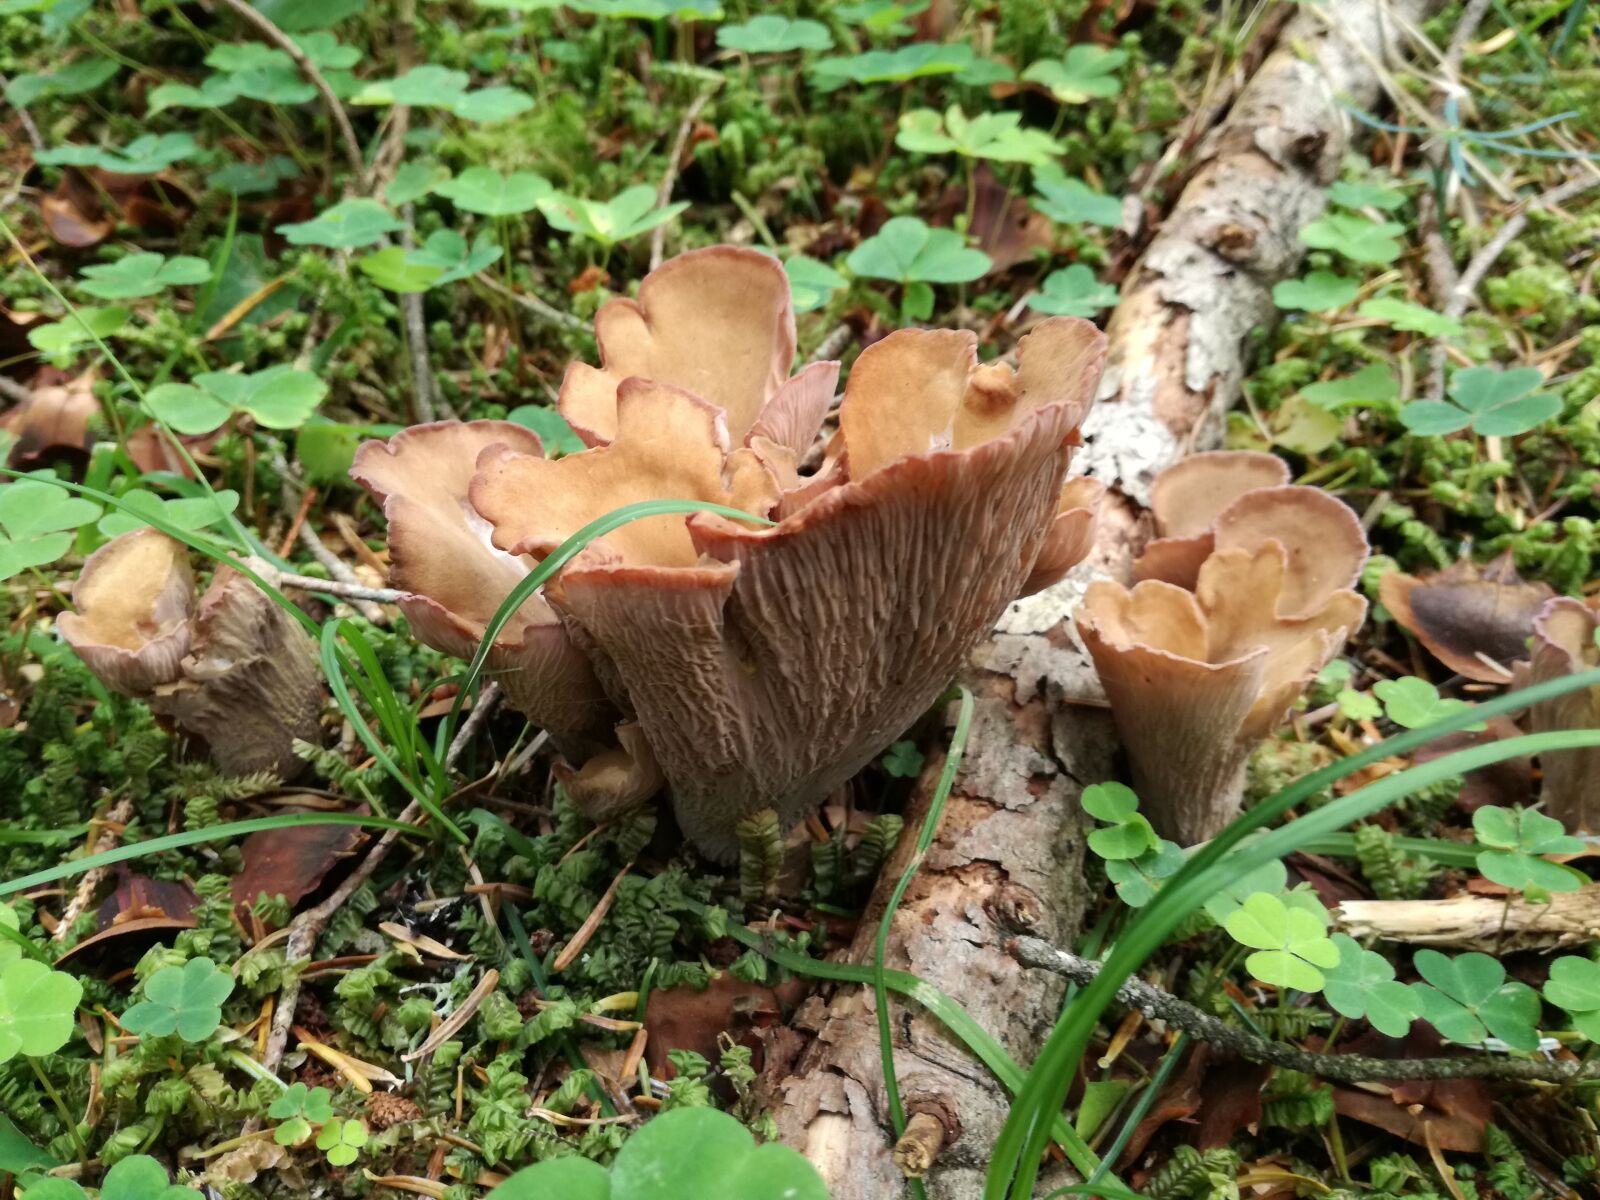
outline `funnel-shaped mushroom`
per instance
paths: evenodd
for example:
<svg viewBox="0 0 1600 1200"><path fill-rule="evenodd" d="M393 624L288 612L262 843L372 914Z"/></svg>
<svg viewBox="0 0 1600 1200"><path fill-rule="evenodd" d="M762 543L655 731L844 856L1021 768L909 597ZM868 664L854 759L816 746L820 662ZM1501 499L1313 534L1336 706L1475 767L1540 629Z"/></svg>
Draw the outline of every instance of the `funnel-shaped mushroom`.
<svg viewBox="0 0 1600 1200"><path fill-rule="evenodd" d="M1526 661L1533 618L1555 593L1546 583L1523 581L1516 570L1511 549L1482 567L1465 557L1444 570L1420 578L1394 570L1383 576L1378 586L1381 602L1403 628L1415 636L1431 654L1452 670L1474 681L1502 684L1512 681L1515 666Z"/></svg>
<svg viewBox="0 0 1600 1200"><path fill-rule="evenodd" d="M468 495L478 456L492 446L537 456L542 448L538 437L522 426L502 421L436 422L406 429L386 442L367 442L358 449L350 474L382 502L389 527L390 583L405 593L399 603L418 639L441 652L468 660L474 655L496 610L534 566L531 559L495 548L489 524L472 508ZM603 748L619 715L604 695L589 663L542 595L531 595L496 639L488 661L489 675L500 683L510 703L548 733L563 753L581 760Z"/></svg>
<svg viewBox="0 0 1600 1200"><path fill-rule="evenodd" d="M1163 471L1151 486L1151 512L1157 536L1149 542L1134 565L1135 579L1159 579L1193 590L1200 567L1215 547L1213 527L1220 514L1237 499L1250 491L1289 484L1290 474L1287 465L1275 455L1248 451L1220 451L1191 455Z"/></svg>
<svg viewBox="0 0 1600 1200"><path fill-rule="evenodd" d="M782 269L755 252L719 248L676 259L643 283L637 302L612 302L598 320L604 367L569 370L561 406L595 448L551 462L525 446L495 444L481 451L467 496L501 552L538 559L589 521L632 501L697 499L781 519L765 528L712 515L650 517L600 538L558 572L545 593L618 709L636 724L618 727L618 746L561 775L577 801L601 816L648 793L651 759L668 782L681 828L702 851L727 861L736 855L736 822L769 807L792 824L856 772L933 702L973 646L1030 579L1064 572L1085 549L1092 487L1062 488L1070 447L1100 376L1104 339L1088 322L1053 318L1021 341L1016 369L978 364L973 334L911 331L892 334L860 355L843 400L840 439L822 474L802 478L794 465L815 436L832 390L832 366L786 379L794 337Z"/></svg>
<svg viewBox="0 0 1600 1200"><path fill-rule="evenodd" d="M1575 598L1561 597L1549 600L1535 617L1531 676L1534 683L1540 683L1600 666L1600 650L1595 640L1600 614ZM1600 748L1589 747L1541 754L1543 781L1542 796L1547 812L1573 832L1600 833ZM1530 725L1537 733L1600 728L1600 687L1590 687L1535 704L1529 709Z"/></svg>
<svg viewBox="0 0 1600 1200"><path fill-rule="evenodd" d="M1284 720L1302 689L1336 653L1365 616L1365 601L1351 589L1366 557L1366 545L1355 516L1336 500L1312 488L1266 487L1243 493L1207 522L1216 546L1200 563L1192 590L1163 579L1145 579L1130 589L1106 580L1091 585L1077 616L1078 628L1101 676L1144 808L1160 832L1186 845L1211 838L1238 812L1245 766L1253 748Z"/></svg>
<svg viewBox="0 0 1600 1200"><path fill-rule="evenodd" d="M56 622L63 636L96 675L112 689L144 701L206 745L215 764L228 775L268 772L287 779L303 766L293 749L294 740L316 740L323 700L315 646L301 625L248 579L232 570L222 570L196 605L193 577L183 545L153 529L145 528L120 536L90 555L72 592L77 612L62 614ZM254 561L251 568L270 574L270 565Z"/></svg>

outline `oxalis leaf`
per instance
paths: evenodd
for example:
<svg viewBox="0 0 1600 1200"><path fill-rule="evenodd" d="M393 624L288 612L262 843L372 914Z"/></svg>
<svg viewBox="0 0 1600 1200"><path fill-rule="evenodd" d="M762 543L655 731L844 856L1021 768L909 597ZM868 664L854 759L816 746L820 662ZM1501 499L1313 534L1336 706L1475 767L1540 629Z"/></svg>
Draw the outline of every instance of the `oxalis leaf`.
<svg viewBox="0 0 1600 1200"><path fill-rule="evenodd" d="M1290 906L1277 896L1262 892L1248 896L1238 910L1228 916L1224 928L1237 942L1257 950L1246 959L1246 967L1257 979L1276 986L1310 992L1320 990L1324 984L1323 970L1338 965L1340 952L1326 934L1327 922L1300 905Z"/></svg>
<svg viewBox="0 0 1600 1200"><path fill-rule="evenodd" d="M826 305L834 292L848 286L848 280L831 266L816 259L801 255L784 261L784 268L789 280L795 311L799 313L813 311Z"/></svg>
<svg viewBox="0 0 1600 1200"><path fill-rule="evenodd" d="M234 981L231 975L219 969L209 958L190 959L182 966L164 967L153 974L144 986L145 999L129 1008L122 1018L123 1028L143 1036L163 1036L176 1032L184 1041L192 1043L205 1041L221 1023L221 1005L233 991Z"/></svg>
<svg viewBox="0 0 1600 1200"><path fill-rule="evenodd" d="M784 53L800 50L825 51L834 47L833 37L825 25L814 20L796 19L764 13L742 24L721 26L716 33L719 47L748 54L767 53Z"/></svg>
<svg viewBox="0 0 1600 1200"><path fill-rule="evenodd" d="M553 192L552 185L541 176L530 172L520 172L505 176L488 167L472 167L452 179L434 186L435 192L447 198L459 209L491 216L507 216L530 211Z"/></svg>
<svg viewBox="0 0 1600 1200"><path fill-rule="evenodd" d="M1365 1018L1378 1031L1392 1037L1403 1036L1419 1013L1419 1001L1410 987L1395 980L1394 968L1382 955L1367 950L1345 933L1335 933L1331 939L1338 953L1338 962L1324 971L1323 995L1335 1011L1351 1019Z"/></svg>
<svg viewBox="0 0 1600 1200"><path fill-rule="evenodd" d="M1432 338L1459 336L1464 331L1459 321L1421 305L1393 297L1378 297L1362 303L1357 310L1358 315L1383 321L1398 330L1417 333Z"/></svg>
<svg viewBox="0 0 1600 1200"><path fill-rule="evenodd" d="M151 414L181 434L196 435L218 429L235 411L246 412L262 427L277 429L294 429L307 420L327 393L327 385L308 371L283 364L252 373L211 372L195 376L191 384L162 383L145 394L145 406Z"/></svg>
<svg viewBox="0 0 1600 1200"><path fill-rule="evenodd" d="M1122 201L1117 197L1097 191L1078 178L1066 175L1052 162L1035 167L1033 175L1037 195L1032 202L1034 208L1055 221L1067 224L1087 223L1105 227L1116 227L1122 222Z"/></svg>
<svg viewBox="0 0 1600 1200"><path fill-rule="evenodd" d="M916 217L897 217L886 222L876 235L857 246L848 256L846 265L851 272L862 277L883 279L903 283L959 283L977 279L990 269L991 261L983 252L968 247L960 234L950 229L932 229Z"/></svg>
<svg viewBox="0 0 1600 1200"><path fill-rule="evenodd" d="M1538 368L1501 369L1486 366L1461 369L1453 376L1449 390L1451 401L1417 401L1401 410L1400 421L1413 433L1439 436L1470 428L1480 436L1516 436L1528 432L1561 413L1562 402L1559 396L1535 391L1544 381Z"/></svg>
<svg viewBox="0 0 1600 1200"><path fill-rule="evenodd" d="M590 1160L567 1157L547 1161L514 1173L490 1193L491 1200L676 1200L696 1195L736 1197L740 1200L828 1200L828 1192L811 1164L796 1151L775 1143L757 1145L750 1131L735 1118L711 1108L678 1108L649 1120L623 1144L609 1173Z"/></svg>
<svg viewBox="0 0 1600 1200"><path fill-rule="evenodd" d="M1426 984L1413 984L1423 1016L1444 1038L1463 1044L1480 1044L1491 1035L1514 1049L1532 1051L1538 1047L1537 1023L1540 1015L1539 995L1522 982L1507 982L1503 966L1489 955L1473 952L1452 958L1431 949L1420 949L1413 959Z"/></svg>
<svg viewBox="0 0 1600 1200"><path fill-rule="evenodd" d="M308 221L281 225L276 228L291 244L319 246L342 249L356 248L377 242L387 235L403 229L403 223L378 201L365 198L355 198L342 201Z"/></svg>
<svg viewBox="0 0 1600 1200"><path fill-rule="evenodd" d="M214 496L184 497L165 499L146 489L134 488L118 497L127 507L106 514L97 525L99 532L110 538L150 524L146 518L153 517L191 532L197 532L222 522L236 509L240 498L238 493L231 489L217 490Z"/></svg>
<svg viewBox="0 0 1600 1200"><path fill-rule="evenodd" d="M656 207L656 188L644 183L627 189L607 202L554 193L540 202L540 207L553 228L591 239L607 247L626 241L674 218L688 207L687 201Z"/></svg>
<svg viewBox="0 0 1600 1200"><path fill-rule="evenodd" d="M1567 1011L1576 1029L1591 1041L1600 1041L1600 964L1588 959L1574 956L1564 956L1551 962L1544 995L1550 1002Z"/></svg>
<svg viewBox="0 0 1600 1200"><path fill-rule="evenodd" d="M35 472L35 478L22 478L0 486L0 565L0 579L8 578L30 568L42 566L55 561L72 547L75 530L100 518L101 507L90 500L78 497L46 480L54 477L49 471Z"/></svg>
<svg viewBox="0 0 1600 1200"><path fill-rule="evenodd" d="M81 273L86 281L80 284L82 291L102 299L128 299L153 295L170 286L205 283L211 278L211 269L205 259L189 256L179 256L169 259L158 253L135 253L112 263L85 267Z"/></svg>
<svg viewBox="0 0 1600 1200"><path fill-rule="evenodd" d="M1398 679L1380 681L1373 686L1372 692L1383 703L1387 717L1401 728L1412 729L1422 728L1471 707L1464 701L1440 696L1436 687L1428 681L1416 676L1404 676ZM1485 726L1477 723L1472 729L1481 731Z"/></svg>
<svg viewBox="0 0 1600 1200"><path fill-rule="evenodd" d="M1332 213L1304 227L1300 232L1300 238L1307 246L1335 251L1358 263L1385 264L1398 259L1402 248L1397 238L1406 231L1403 225L1392 222L1374 222L1356 214Z"/></svg>
<svg viewBox="0 0 1600 1200"><path fill-rule="evenodd" d="M32 958L18 958L0 971L0 1063L21 1054L33 1057L53 1053L66 1044L72 1034L76 1009L82 997L82 988L77 979L63 972L56 971Z"/></svg>
<svg viewBox="0 0 1600 1200"><path fill-rule="evenodd" d="M1281 281L1273 287L1274 304L1283 309L1322 312L1340 309L1353 302L1360 290L1360 281L1325 271L1313 271L1300 279Z"/></svg>
<svg viewBox="0 0 1600 1200"><path fill-rule="evenodd" d="M369 1139L369 1132L364 1123L358 1120L334 1118L326 1122L318 1133L315 1143L318 1149L323 1150L329 1163L334 1166L347 1166L355 1162L361 1149Z"/></svg>
<svg viewBox="0 0 1600 1200"><path fill-rule="evenodd" d="M1127 53L1121 50L1107 49L1091 44L1078 44L1070 47L1063 59L1041 59L1030 65L1022 76L1025 81L1041 83L1059 101L1066 104L1084 104L1093 99L1115 96L1122 88L1114 73L1126 62Z"/></svg>
<svg viewBox="0 0 1600 1200"><path fill-rule="evenodd" d="M1478 869L1487 878L1504 886L1524 891L1563 892L1576 890L1589 881L1583 873L1538 856L1547 854L1580 853L1585 847L1583 840L1567 835L1561 823L1541 813L1517 806L1510 810L1496 806L1486 806L1474 812L1473 823L1479 842L1491 848L1479 852L1475 859Z"/></svg>
<svg viewBox="0 0 1600 1200"><path fill-rule="evenodd" d="M1043 281L1041 291L1028 296L1028 307L1049 314L1091 318L1102 310L1115 304L1118 294L1115 286L1099 283L1090 267L1080 263L1054 271Z"/></svg>

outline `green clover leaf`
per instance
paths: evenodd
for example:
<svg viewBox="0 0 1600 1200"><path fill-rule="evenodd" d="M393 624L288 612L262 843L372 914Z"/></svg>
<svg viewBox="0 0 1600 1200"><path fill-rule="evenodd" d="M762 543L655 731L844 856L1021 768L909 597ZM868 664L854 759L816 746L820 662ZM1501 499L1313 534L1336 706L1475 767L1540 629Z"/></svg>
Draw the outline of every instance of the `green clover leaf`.
<svg viewBox="0 0 1600 1200"><path fill-rule="evenodd" d="M80 274L88 281L80 284L82 291L102 299L129 299L153 295L170 286L205 283L211 278L211 268L204 259L190 256L179 256L169 259L158 253L134 253L115 262L85 267Z"/></svg>
<svg viewBox="0 0 1600 1200"><path fill-rule="evenodd" d="M164 1036L175 1032L187 1043L203 1042L219 1027L222 1018L221 1005L233 991L235 984L232 974L219 970L209 958L196 958L179 966L163 967L144 983L145 1000L130 1007L121 1019L124 1029L143 1036Z"/></svg>
<svg viewBox="0 0 1600 1200"><path fill-rule="evenodd" d="M506 419L531 429L539 436L547 457L557 457L584 451L587 447L561 415L557 409L543 405L523 405L509 412Z"/></svg>
<svg viewBox="0 0 1600 1200"><path fill-rule="evenodd" d="M947 43L915 42L890 50L873 50L851 56L831 56L816 60L811 67L812 80L819 91L831 91L852 82L862 84L905 81L916 78L959 73L969 68L976 57L972 47L964 42Z"/></svg>
<svg viewBox="0 0 1600 1200"><path fill-rule="evenodd" d="M102 514L99 504L76 496L51 481L55 476L50 471L40 471L34 477L18 479L0 486L0 579L9 578L25 570L54 562L71 548L76 530L98 518Z"/></svg>
<svg viewBox="0 0 1600 1200"><path fill-rule="evenodd" d="M1459 321L1421 305L1393 297L1379 297L1363 302L1357 310L1358 315L1383 321L1397 330L1417 333L1430 338L1459 336L1464 330Z"/></svg>
<svg viewBox="0 0 1600 1200"><path fill-rule="evenodd" d="M1405 729L1420 729L1451 716L1470 707L1465 701L1440 696L1436 687L1428 681L1416 676L1405 676L1398 679L1380 681L1374 685L1372 691L1383 704L1389 720ZM1480 723L1469 728L1479 731L1486 727Z"/></svg>
<svg viewBox="0 0 1600 1200"><path fill-rule="evenodd" d="M1310 384L1301 389L1300 395L1310 402L1329 412L1338 412L1350 408L1392 409L1399 398L1399 387L1391 367L1374 363L1347 377Z"/></svg>
<svg viewBox="0 0 1600 1200"><path fill-rule="evenodd" d="M359 1151L368 1141L369 1133L365 1125L360 1120L333 1118L324 1124L318 1134L315 1143L317 1148L324 1151L329 1164L338 1167L347 1166L355 1162L359 1156Z"/></svg>
<svg viewBox="0 0 1600 1200"><path fill-rule="evenodd" d="M1520 436L1558 415L1563 405L1559 396L1535 391L1544 381L1538 368L1501 369L1485 366L1461 369L1454 374L1449 389L1451 401L1417 401L1404 408L1399 417L1408 430L1418 435L1441 436L1469 428L1481 436Z"/></svg>
<svg viewBox="0 0 1600 1200"><path fill-rule="evenodd" d="M130 310L122 306L103 307L80 307L61 320L30 328L27 335L28 342L43 353L54 365L65 366L82 349L95 344L96 338L105 339L118 332L131 316Z"/></svg>
<svg viewBox="0 0 1600 1200"><path fill-rule="evenodd" d="M171 1183L164 1167L155 1159L146 1155L133 1155L120 1161L107 1172L101 1190L102 1200L192 1200L196 1194L193 1190Z"/></svg>
<svg viewBox="0 0 1600 1200"><path fill-rule="evenodd" d="M1480 1044L1490 1035L1517 1050L1532 1051L1538 1047L1537 1023L1540 1015L1539 995L1522 982L1507 982L1503 966L1489 955L1473 952L1452 958L1431 949L1418 950L1414 962L1426 984L1412 984L1424 1018L1446 1039L1463 1044Z"/></svg>
<svg viewBox="0 0 1600 1200"><path fill-rule="evenodd" d="M914 741L906 740L893 743L880 760L885 771L892 776L900 778L914 778L922 768L924 757Z"/></svg>
<svg viewBox="0 0 1600 1200"><path fill-rule="evenodd" d="M901 115L896 142L900 148L913 152L934 154L953 153L966 157L995 161L1041 165L1062 153L1062 145L1044 131L1021 128L1022 114L1014 112L990 112L969 118L959 105L950 105L942 115L931 109L916 109Z"/></svg>
<svg viewBox="0 0 1600 1200"><path fill-rule="evenodd" d="M429 161L407 162L399 168L384 190L384 198L389 205L399 207L412 202L436 190L438 186L451 178L450 169L441 164Z"/></svg>
<svg viewBox="0 0 1600 1200"><path fill-rule="evenodd" d="M13 77L4 89L4 96L9 103L18 108L26 107L43 98L83 94L96 89L116 75L120 67L115 61L97 56L78 60L50 72L17 74Z"/></svg>
<svg viewBox="0 0 1600 1200"><path fill-rule="evenodd" d="M1329 186L1327 194L1330 201L1347 208L1373 207L1387 212L1396 210L1405 204L1406 198L1403 193L1381 185L1368 182L1346 181L1340 180Z"/></svg>
<svg viewBox="0 0 1600 1200"><path fill-rule="evenodd" d="M1025 81L1043 84L1062 104L1084 104L1093 99L1113 97L1121 91L1121 84L1114 74L1127 60L1127 52L1120 50L1110 50L1091 44L1071 45L1063 59L1040 59L1029 66L1022 76Z"/></svg>
<svg viewBox="0 0 1600 1200"><path fill-rule="evenodd" d="M1496 806L1485 806L1473 814L1474 829L1480 843L1488 847L1476 856L1476 866L1485 877L1504 886L1524 891L1564 892L1576 890L1589 881L1584 874L1566 866L1545 860L1541 855L1576 853L1584 849L1584 841L1567 835L1561 823L1541 813L1518 806L1510 810Z"/></svg>
<svg viewBox="0 0 1600 1200"><path fill-rule="evenodd" d="M156 418L180 433L192 435L207 433L221 426L236 410L248 413L261 427L292 430L306 421L327 394L327 385L310 372L282 364L252 373L209 372L195 376L190 384L162 383L145 394L145 408Z"/></svg>
<svg viewBox="0 0 1600 1200"><path fill-rule="evenodd" d="M816 259L801 255L788 258L783 265L789 280L794 309L798 313L813 311L826 306L834 292L848 286L848 280L831 266Z"/></svg>
<svg viewBox="0 0 1600 1200"><path fill-rule="evenodd" d="M97 167L120 174L139 175L154 174L180 161L198 156L202 150L192 135L185 133L146 134L120 148L71 145L35 152L34 159L40 164Z"/></svg>
<svg viewBox="0 0 1600 1200"><path fill-rule="evenodd" d="M1335 251L1356 262L1374 264L1386 264L1394 261L1400 256L1402 245L1396 238L1406 230L1403 225L1391 222L1373 222L1361 216L1347 213L1331 213L1302 228L1299 235L1302 242L1313 248Z"/></svg>
<svg viewBox="0 0 1600 1200"><path fill-rule="evenodd" d="M1339 953L1339 962L1325 971L1323 994L1332 1008L1345 1017L1355 1019L1365 1018L1377 1030L1391 1037L1403 1036L1419 1013L1419 1002L1409 986L1396 981L1393 966L1381 955L1365 949L1345 933L1335 933L1331 939Z"/></svg>
<svg viewBox="0 0 1600 1200"><path fill-rule="evenodd" d="M423 292L438 282L445 272L438 266L416 261L412 256L414 252L400 246L389 246L354 260L357 268L381 288L399 294L411 294Z"/></svg>
<svg viewBox="0 0 1600 1200"><path fill-rule="evenodd" d="M1114 228L1122 222L1122 202L1119 198L1097 191L1078 178L1066 175L1051 161L1035 167L1033 177L1037 195L1032 202L1034 208L1055 221L1066 224L1085 223Z"/></svg>
<svg viewBox="0 0 1600 1200"><path fill-rule="evenodd" d="M487 269L502 257L503 250L488 233L480 233L469 246L465 237L453 229L440 229L431 234L422 247L406 252L406 261L411 265L438 268L443 272L432 282L437 286L468 278Z"/></svg>
<svg viewBox="0 0 1600 1200"><path fill-rule="evenodd" d="M1356 298L1360 289L1359 281L1326 271L1313 271L1300 279L1281 281L1275 285L1272 293L1274 302L1280 309L1319 312L1333 311L1344 308Z"/></svg>
<svg viewBox="0 0 1600 1200"><path fill-rule="evenodd" d="M171 108L204 109L219 109L232 103L240 97L240 92L229 75L219 73L208 76L201 80L198 86L172 82L161 84L151 90L147 98L147 115L152 116Z"/></svg>
<svg viewBox="0 0 1600 1200"><path fill-rule="evenodd" d="M721 26L717 32L717 43L721 48L748 54L780 54L799 50L826 51L834 46L833 37L825 25L814 20L796 19L764 13L741 24Z"/></svg>
<svg viewBox="0 0 1600 1200"><path fill-rule="evenodd" d="M847 268L856 276L888 280L901 283L961 283L977 279L991 268L991 260L981 251L968 248L964 238L953 229L932 229L916 217L896 217L886 222L877 234L863 242L852 251L846 261Z"/></svg>
<svg viewBox="0 0 1600 1200"><path fill-rule="evenodd" d="M1205 911L1218 925L1222 925L1232 913L1238 910L1249 896L1259 892L1281 894L1287 885L1287 870L1281 860L1273 859L1245 874L1232 880L1204 903Z"/></svg>
<svg viewBox="0 0 1600 1200"><path fill-rule="evenodd" d="M1175 874L1185 864L1186 856L1180 846L1161 838L1157 847L1136 858L1123 860L1109 859L1105 862L1104 867L1108 880L1113 883L1119 899L1130 907L1142 907L1153 899L1163 880Z"/></svg>
<svg viewBox="0 0 1600 1200"><path fill-rule="evenodd" d="M678 202L656 207L656 187L645 183L626 189L607 202L553 193L540 202L540 207L549 223L556 229L593 240L608 248L642 234L676 217L688 207L687 202Z"/></svg>
<svg viewBox="0 0 1600 1200"><path fill-rule="evenodd" d="M325 210L309 221L284 224L276 228L293 245L312 245L338 249L354 249L375 243L404 228L403 223L378 201L365 198L346 199Z"/></svg>
<svg viewBox="0 0 1600 1200"><path fill-rule="evenodd" d="M1256 979L1276 986L1310 992L1322 989L1325 979L1322 970L1338 966L1340 953L1326 933L1327 922L1299 904L1291 905L1271 893L1259 892L1247 897L1239 909L1229 915L1224 924L1226 930L1238 943L1256 949L1246 960L1246 967Z"/></svg>
<svg viewBox="0 0 1600 1200"><path fill-rule="evenodd" d="M1029 308L1050 314L1092 318L1100 311L1115 304L1118 296L1116 287L1098 282L1089 266L1079 263L1056 270L1044 279L1041 291L1030 295L1027 301Z"/></svg>
<svg viewBox="0 0 1600 1200"><path fill-rule="evenodd" d="M0 1064L20 1054L32 1057L53 1053L66 1044L73 1032L76 1009L82 997L82 987L77 979L31 958L17 958L0 971Z"/></svg>
<svg viewBox="0 0 1600 1200"><path fill-rule="evenodd" d="M518 172L506 177L489 167L472 167L449 181L438 184L434 190L452 202L458 209L490 216L508 216L530 211L553 192L552 185L542 176L529 172Z"/></svg>
<svg viewBox="0 0 1600 1200"><path fill-rule="evenodd" d="M189 532L198 532L224 521L238 506L239 493L230 489L218 490L214 496L184 497L165 499L146 489L134 488L118 497L128 507L107 513L98 523L97 528L104 536L113 537L150 524L149 518L158 518Z"/></svg>
<svg viewBox="0 0 1600 1200"><path fill-rule="evenodd" d="M1543 992L1547 1000L1568 1012L1574 1028L1591 1041L1600 1041L1600 963L1576 956L1563 956L1550 963L1549 976Z"/></svg>

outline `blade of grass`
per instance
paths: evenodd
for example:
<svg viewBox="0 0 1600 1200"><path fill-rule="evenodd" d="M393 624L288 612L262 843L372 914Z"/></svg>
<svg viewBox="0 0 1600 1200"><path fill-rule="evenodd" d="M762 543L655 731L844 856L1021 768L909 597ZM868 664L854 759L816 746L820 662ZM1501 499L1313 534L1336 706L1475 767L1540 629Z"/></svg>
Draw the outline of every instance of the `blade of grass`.
<svg viewBox="0 0 1600 1200"><path fill-rule="evenodd" d="M344 825L398 831L402 833L421 835L421 831L414 825L385 818L364 815L321 813L296 813L234 822L181 832L117 847L111 850L69 861L0 883L0 898L80 875L94 869L188 846L226 840L258 832L312 825Z"/></svg>

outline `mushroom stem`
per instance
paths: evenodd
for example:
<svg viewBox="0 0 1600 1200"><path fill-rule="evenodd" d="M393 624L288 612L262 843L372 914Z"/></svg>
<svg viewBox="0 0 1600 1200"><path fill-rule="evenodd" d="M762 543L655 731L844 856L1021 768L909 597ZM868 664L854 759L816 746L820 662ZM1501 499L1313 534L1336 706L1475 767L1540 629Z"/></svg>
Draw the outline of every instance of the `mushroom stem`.
<svg viewBox="0 0 1600 1200"><path fill-rule="evenodd" d="M1574 598L1562 597L1547 601L1535 618L1531 672L1533 682L1539 683L1573 674L1595 665L1600 656L1595 637L1600 619L1595 610ZM1544 807L1548 813L1573 832L1600 832L1600 747L1554 751L1541 756ZM1600 688L1588 688L1535 704L1529 709L1529 721L1534 733L1600 728Z"/></svg>

